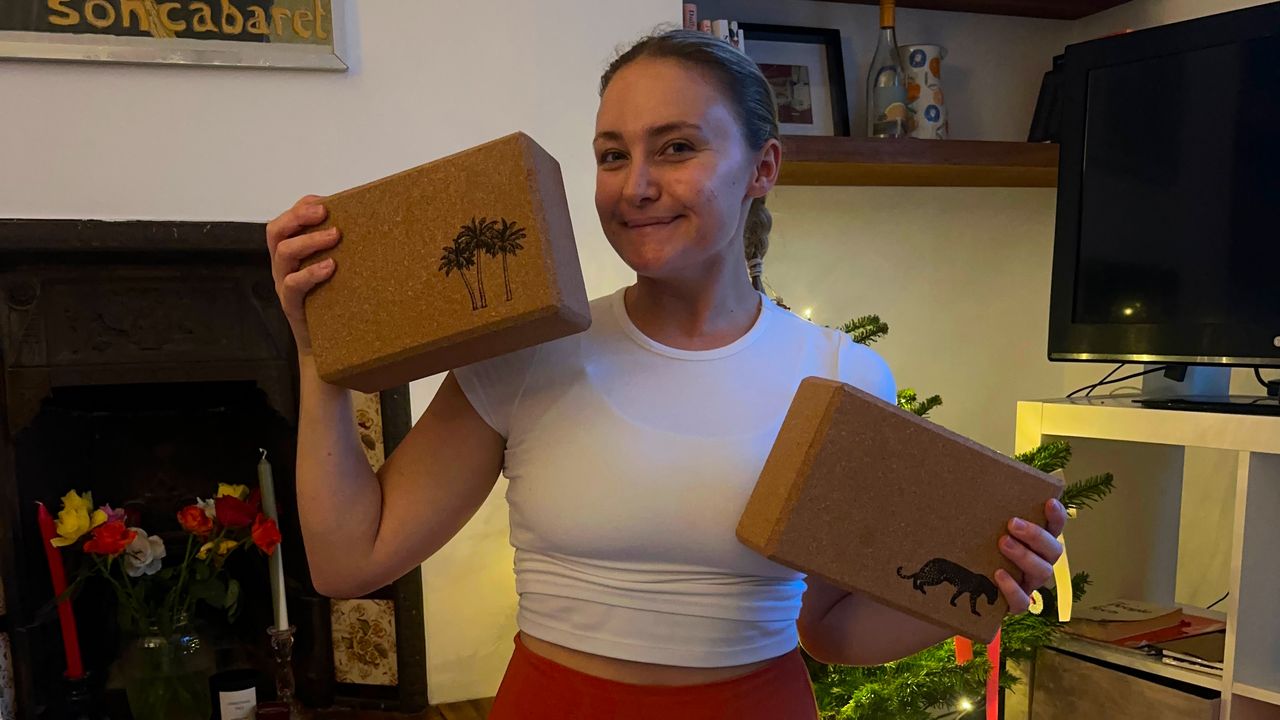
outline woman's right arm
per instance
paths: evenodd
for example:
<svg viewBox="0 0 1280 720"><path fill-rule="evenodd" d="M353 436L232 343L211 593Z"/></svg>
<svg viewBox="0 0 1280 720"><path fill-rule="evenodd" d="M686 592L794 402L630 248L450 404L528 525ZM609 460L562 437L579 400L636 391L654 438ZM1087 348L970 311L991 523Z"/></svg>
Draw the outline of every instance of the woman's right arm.
<svg viewBox="0 0 1280 720"><path fill-rule="evenodd" d="M319 196L307 196L266 226L276 289L299 349L300 399L296 479L300 519L314 586L322 594L335 597L357 597L392 582L436 552L466 524L491 492L502 465L505 440L477 414L451 373L433 401L376 475L369 466L355 430L350 391L324 382L317 374L303 307L305 295L334 274L333 260L301 267L304 258L337 245L339 234L307 231L324 220L325 213Z"/></svg>

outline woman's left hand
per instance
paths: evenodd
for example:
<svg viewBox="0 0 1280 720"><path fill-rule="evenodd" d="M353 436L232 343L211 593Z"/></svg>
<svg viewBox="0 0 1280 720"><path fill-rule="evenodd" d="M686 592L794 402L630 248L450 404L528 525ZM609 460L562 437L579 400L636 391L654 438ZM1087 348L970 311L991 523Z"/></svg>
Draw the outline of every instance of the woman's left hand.
<svg viewBox="0 0 1280 720"><path fill-rule="evenodd" d="M995 579L1009 606L1009 614L1019 614L1026 611L1030 604L1029 593L1043 586L1053 574L1053 565L1062 554L1063 549L1057 538L1062 532L1067 519L1067 513L1064 507L1056 498L1046 503L1045 512L1048 528L1042 528L1038 524L1018 518L1011 519L1008 526L1009 534L1002 536L999 543L1001 552L1021 570L1023 578L1021 584L1002 568L995 572Z"/></svg>

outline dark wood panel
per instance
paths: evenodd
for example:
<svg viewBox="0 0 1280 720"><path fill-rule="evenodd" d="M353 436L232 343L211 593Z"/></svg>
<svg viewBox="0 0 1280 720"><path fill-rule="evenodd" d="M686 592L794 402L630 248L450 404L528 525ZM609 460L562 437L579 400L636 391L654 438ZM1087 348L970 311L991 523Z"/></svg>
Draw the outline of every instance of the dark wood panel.
<svg viewBox="0 0 1280 720"><path fill-rule="evenodd" d="M1124 4L1130 0L898 0L897 7L1031 17L1074 20L1114 7ZM878 0L829 0L835 2L870 5L879 5Z"/></svg>
<svg viewBox="0 0 1280 720"><path fill-rule="evenodd" d="M785 136L781 185L1038 187L1055 187L1057 179L1058 146L1051 144L949 140L889 140L864 138Z"/></svg>

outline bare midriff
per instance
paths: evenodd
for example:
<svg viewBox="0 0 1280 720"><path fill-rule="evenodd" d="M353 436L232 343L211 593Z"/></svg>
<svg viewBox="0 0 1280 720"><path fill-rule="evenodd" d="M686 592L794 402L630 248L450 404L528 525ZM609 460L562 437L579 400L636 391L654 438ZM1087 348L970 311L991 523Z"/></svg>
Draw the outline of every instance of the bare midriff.
<svg viewBox="0 0 1280 720"><path fill-rule="evenodd" d="M672 686L698 685L726 680L746 675L769 664L772 660L768 659L748 664L720 667L692 667L663 665L632 661L598 655L570 648L534 637L522 632L519 638L531 652L571 669L607 680L632 684Z"/></svg>

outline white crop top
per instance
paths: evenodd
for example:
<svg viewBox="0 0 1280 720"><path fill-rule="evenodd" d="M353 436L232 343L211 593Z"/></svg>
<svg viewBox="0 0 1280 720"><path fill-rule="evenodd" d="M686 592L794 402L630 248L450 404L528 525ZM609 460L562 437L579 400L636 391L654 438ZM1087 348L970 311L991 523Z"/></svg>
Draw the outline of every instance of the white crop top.
<svg viewBox="0 0 1280 720"><path fill-rule="evenodd" d="M455 370L463 391L484 420L507 439L504 463L519 607L516 622L523 632L570 648L640 662L699 667L720 667L760 661L789 652L798 642L796 625L806 576L762 557L736 540L736 525L801 380L809 375L840 379L892 402L896 390L891 372L877 354L839 332L809 323L762 297L762 309L751 331L728 346L706 351L677 350L649 339L629 320L621 290L591 302L592 326L587 332Z"/></svg>

